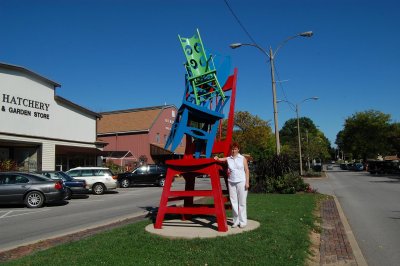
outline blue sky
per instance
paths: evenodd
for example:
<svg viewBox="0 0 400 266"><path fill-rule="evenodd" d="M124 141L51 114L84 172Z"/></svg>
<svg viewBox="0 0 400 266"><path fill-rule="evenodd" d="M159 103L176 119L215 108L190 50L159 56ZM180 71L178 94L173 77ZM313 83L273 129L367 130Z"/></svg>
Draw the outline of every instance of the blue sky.
<svg viewBox="0 0 400 266"><path fill-rule="evenodd" d="M61 84L57 94L91 110L97 112L170 104L180 107L185 71L183 67L184 57L177 35L189 37L199 28L205 47L222 58L229 59L232 67L238 67L238 90L236 109L249 112L271 122L273 129L273 112L270 71L266 56L254 47L243 47L233 50L228 45L237 42L248 43L252 41L238 23L223 0L185 1L177 0L163 1L159 0L139 1L106 0L28 1L0 0L0 62L22 66ZM277 77L281 81L277 87L277 98L297 103L308 97L319 96L319 101L306 101L300 105L300 116L310 117L333 144L347 117L357 112L373 109L392 115L393 122L399 122L400 118L398 107L400 92L399 88L400 56L400 3L395 1L327 0L306 1L228 0L230 6L257 44L268 50L270 45L274 49L285 39L300 32L312 30L315 35L311 38L295 38L280 49L275 58ZM279 128L288 120L295 117L295 113L286 103L279 103L278 108Z"/></svg>

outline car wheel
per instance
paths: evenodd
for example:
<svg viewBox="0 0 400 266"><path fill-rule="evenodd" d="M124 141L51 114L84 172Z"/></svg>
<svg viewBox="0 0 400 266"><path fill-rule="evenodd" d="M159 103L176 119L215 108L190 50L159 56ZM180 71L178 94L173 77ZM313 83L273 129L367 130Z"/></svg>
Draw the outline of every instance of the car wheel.
<svg viewBox="0 0 400 266"><path fill-rule="evenodd" d="M66 190L65 194L65 198L63 199L67 200L70 200L72 197L72 191L68 188L64 189Z"/></svg>
<svg viewBox="0 0 400 266"><path fill-rule="evenodd" d="M95 183L97 184L94 184L92 188L93 194L98 195L104 194L105 188L105 186L104 185L100 183Z"/></svg>
<svg viewBox="0 0 400 266"><path fill-rule="evenodd" d="M158 186L163 187L164 187L165 183L165 178L160 178L158 181Z"/></svg>
<svg viewBox="0 0 400 266"><path fill-rule="evenodd" d="M120 183L122 188L128 188L130 186L130 182L129 179L125 178L123 179L122 179Z"/></svg>
<svg viewBox="0 0 400 266"><path fill-rule="evenodd" d="M39 192L35 191L32 191L27 194L25 198L25 203L28 208L39 208L43 206L44 202L45 199L43 194Z"/></svg>

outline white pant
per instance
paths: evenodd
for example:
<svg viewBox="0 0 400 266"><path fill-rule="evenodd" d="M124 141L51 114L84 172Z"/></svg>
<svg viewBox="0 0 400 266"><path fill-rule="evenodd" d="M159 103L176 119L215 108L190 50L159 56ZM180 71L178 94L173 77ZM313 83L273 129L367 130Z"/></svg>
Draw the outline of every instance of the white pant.
<svg viewBox="0 0 400 266"><path fill-rule="evenodd" d="M247 213L246 204L248 191L245 188L245 181L237 183L232 182L228 182L228 186L230 198L231 206L232 204L233 223L236 225L241 224L239 225L243 226L247 225Z"/></svg>

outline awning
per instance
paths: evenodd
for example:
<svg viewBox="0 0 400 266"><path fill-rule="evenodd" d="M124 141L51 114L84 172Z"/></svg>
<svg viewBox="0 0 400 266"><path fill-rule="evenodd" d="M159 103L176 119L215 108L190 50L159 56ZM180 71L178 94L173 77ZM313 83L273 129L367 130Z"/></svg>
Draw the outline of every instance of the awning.
<svg viewBox="0 0 400 266"><path fill-rule="evenodd" d="M100 149L87 147L69 146L60 145L56 145L56 154L59 155L66 155L85 154L96 155L100 155L102 151Z"/></svg>
<svg viewBox="0 0 400 266"><path fill-rule="evenodd" d="M150 152L151 156L169 155L175 154L169 150L165 149L164 148L159 146L155 144L150 144Z"/></svg>

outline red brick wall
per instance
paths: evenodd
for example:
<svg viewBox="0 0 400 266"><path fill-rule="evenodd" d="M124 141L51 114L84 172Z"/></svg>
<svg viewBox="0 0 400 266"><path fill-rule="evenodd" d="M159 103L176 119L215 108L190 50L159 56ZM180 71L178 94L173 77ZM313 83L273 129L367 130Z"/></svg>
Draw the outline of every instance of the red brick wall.
<svg viewBox="0 0 400 266"><path fill-rule="evenodd" d="M149 143L152 143L162 147L164 147L165 143L165 139L164 136L168 137L171 128L174 121L175 117L172 116L172 111L174 111L176 117L176 112L178 111L174 108L170 107L163 110L158 117L150 130L149 135ZM157 142L157 133L159 133L159 142Z"/></svg>
<svg viewBox="0 0 400 266"><path fill-rule="evenodd" d="M103 149L106 151L123 151L130 151L138 160L141 155L145 155L148 159L148 163L155 163L151 157L150 152L150 144L155 144L163 148L165 144L165 138L168 138L171 128L176 116L177 112L176 108L172 107L167 108L162 110L159 115L155 120L149 132L146 132L138 134L129 134L108 136L104 136L98 137L103 141L109 144ZM159 133L159 140L157 143L157 133ZM174 111L174 118L172 115L172 111Z"/></svg>

